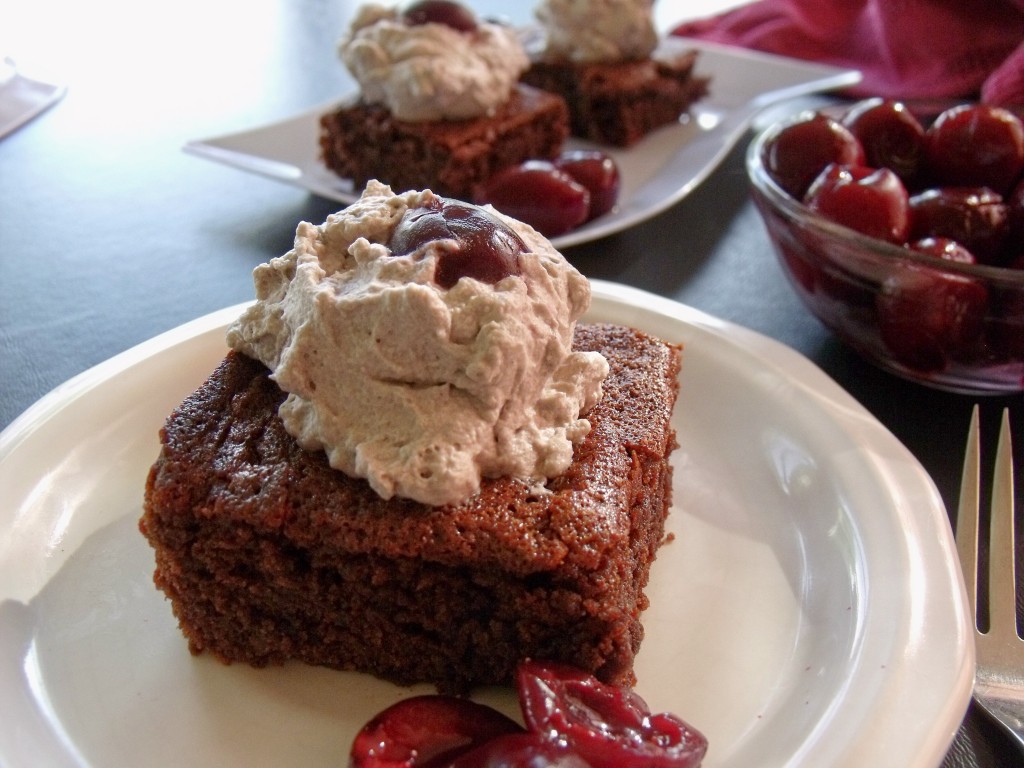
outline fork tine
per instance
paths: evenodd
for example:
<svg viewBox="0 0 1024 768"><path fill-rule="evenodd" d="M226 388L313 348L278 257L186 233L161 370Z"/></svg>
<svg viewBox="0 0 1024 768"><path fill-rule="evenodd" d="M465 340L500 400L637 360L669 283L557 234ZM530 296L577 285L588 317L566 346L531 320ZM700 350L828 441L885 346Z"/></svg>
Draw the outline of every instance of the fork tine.
<svg viewBox="0 0 1024 768"><path fill-rule="evenodd" d="M968 434L958 508L956 530L956 544L973 621L977 624L977 576L980 491L980 471L979 408L976 404L973 409Z"/></svg>
<svg viewBox="0 0 1024 768"><path fill-rule="evenodd" d="M1016 586L1014 552L1014 497L1012 443L1008 408L1003 413L993 476L991 506L989 582L990 602L990 633L1007 637L1011 631L1017 635L1016 616Z"/></svg>

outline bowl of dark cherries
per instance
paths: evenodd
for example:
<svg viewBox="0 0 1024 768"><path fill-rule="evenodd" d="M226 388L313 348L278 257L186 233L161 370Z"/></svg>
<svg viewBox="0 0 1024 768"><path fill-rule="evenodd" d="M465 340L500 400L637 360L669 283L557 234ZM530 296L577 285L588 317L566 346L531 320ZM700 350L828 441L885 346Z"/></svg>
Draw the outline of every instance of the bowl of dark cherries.
<svg viewBox="0 0 1024 768"><path fill-rule="evenodd" d="M951 106L930 119L898 101L872 98L841 108L801 113L762 131L748 147L747 168L755 201L783 269L802 301L825 326L870 361L896 375L947 391L976 394L1012 393L1024 390L1024 124L1013 111L977 104Z"/></svg>

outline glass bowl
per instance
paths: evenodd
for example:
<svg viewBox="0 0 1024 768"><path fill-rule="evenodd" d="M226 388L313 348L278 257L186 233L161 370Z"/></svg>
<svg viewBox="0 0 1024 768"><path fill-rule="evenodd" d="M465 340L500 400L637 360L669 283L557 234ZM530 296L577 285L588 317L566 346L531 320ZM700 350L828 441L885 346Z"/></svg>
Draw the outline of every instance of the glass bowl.
<svg viewBox="0 0 1024 768"><path fill-rule="evenodd" d="M754 202L763 219L780 264L803 303L831 331L870 362L900 377L943 390L971 394L1006 394L1024 391L1024 270L947 261L869 237L825 219L787 194L770 176L763 162L765 147L778 132L807 115L797 116L765 128L750 143L745 160Z"/></svg>

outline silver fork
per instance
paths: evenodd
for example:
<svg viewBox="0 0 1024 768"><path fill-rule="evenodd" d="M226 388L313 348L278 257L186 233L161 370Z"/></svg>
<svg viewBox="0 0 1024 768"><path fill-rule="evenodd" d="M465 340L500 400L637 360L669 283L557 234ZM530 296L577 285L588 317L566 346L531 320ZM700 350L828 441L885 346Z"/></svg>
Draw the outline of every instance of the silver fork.
<svg viewBox="0 0 1024 768"><path fill-rule="evenodd" d="M974 407L968 436L957 522L956 543L976 629L976 676L974 690L974 700L1010 733L1024 752L1024 643L1017 629L1014 553L1014 479L1009 412L1003 411L992 484L989 559L989 626L986 632L979 631L977 605L980 486L980 459L978 406Z"/></svg>

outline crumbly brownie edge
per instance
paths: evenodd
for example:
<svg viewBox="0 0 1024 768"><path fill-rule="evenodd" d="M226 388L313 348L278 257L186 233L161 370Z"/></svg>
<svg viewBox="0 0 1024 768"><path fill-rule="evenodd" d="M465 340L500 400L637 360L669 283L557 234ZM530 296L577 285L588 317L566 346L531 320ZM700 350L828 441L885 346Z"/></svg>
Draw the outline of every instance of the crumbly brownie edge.
<svg viewBox="0 0 1024 768"><path fill-rule="evenodd" d="M530 159L552 158L560 152L569 134L569 112L562 98L521 84L509 102L493 115L470 120L430 123L412 123L395 120L385 108L358 101L320 117L320 154L325 166L341 177L350 180L358 191L371 179L377 179L399 191L428 188L441 195L470 200L478 186L502 169Z"/></svg>
<svg viewBox="0 0 1024 768"><path fill-rule="evenodd" d="M624 147L631 146L656 129L676 121L709 92L709 78L695 76L693 72L696 52L681 57L614 64L584 64L538 61L523 75L523 81L533 86L562 96L569 108L572 135L603 144Z"/></svg>

